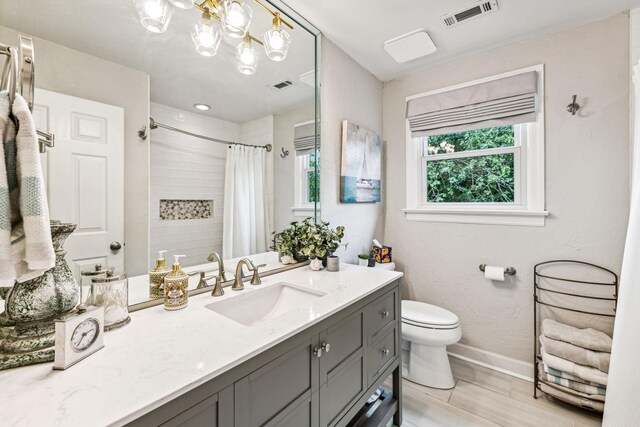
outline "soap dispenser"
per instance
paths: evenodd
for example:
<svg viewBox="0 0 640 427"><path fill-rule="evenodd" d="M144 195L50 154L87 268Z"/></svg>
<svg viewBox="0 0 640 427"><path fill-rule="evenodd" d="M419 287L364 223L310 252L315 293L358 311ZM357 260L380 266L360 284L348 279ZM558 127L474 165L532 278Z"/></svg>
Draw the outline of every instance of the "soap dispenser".
<svg viewBox="0 0 640 427"><path fill-rule="evenodd" d="M165 261L164 254L167 250L162 250L158 252L158 258L155 267L149 271L149 295L151 299L155 299L164 298L164 293L163 284L164 278L172 271L167 266Z"/></svg>
<svg viewBox="0 0 640 427"><path fill-rule="evenodd" d="M179 260L186 255L175 255L175 261L172 267L172 271L164 277L164 306L166 310L178 310L187 306L188 302L188 296L189 276L183 272Z"/></svg>

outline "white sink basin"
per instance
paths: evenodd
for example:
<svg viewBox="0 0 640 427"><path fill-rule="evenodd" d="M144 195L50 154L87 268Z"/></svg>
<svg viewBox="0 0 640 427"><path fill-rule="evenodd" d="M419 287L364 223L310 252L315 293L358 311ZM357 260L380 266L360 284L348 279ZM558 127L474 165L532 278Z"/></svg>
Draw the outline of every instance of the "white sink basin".
<svg viewBox="0 0 640 427"><path fill-rule="evenodd" d="M259 322L279 316L294 309L310 307L314 301L327 294L322 292L287 283L277 283L260 289L206 305L208 309L246 326L250 326Z"/></svg>

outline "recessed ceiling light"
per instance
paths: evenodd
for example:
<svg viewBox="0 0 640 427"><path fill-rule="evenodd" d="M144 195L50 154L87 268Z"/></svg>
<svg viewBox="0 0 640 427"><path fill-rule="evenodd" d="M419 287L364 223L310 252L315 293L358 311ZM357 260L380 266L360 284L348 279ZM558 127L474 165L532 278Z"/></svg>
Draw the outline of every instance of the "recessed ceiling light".
<svg viewBox="0 0 640 427"><path fill-rule="evenodd" d="M201 103L197 103L193 105L195 108L202 111L206 111L210 109L211 107L212 106L205 104Z"/></svg>

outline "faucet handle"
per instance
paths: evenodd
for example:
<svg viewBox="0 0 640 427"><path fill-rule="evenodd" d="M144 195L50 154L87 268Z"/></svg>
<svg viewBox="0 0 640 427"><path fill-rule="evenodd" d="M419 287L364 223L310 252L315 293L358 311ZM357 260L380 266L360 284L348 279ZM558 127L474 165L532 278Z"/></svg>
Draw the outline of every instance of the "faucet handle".
<svg viewBox="0 0 640 427"><path fill-rule="evenodd" d="M221 285L221 283L218 279L216 276L213 277L215 281L214 288L212 291L211 295L215 297L223 296L224 295L224 291Z"/></svg>
<svg viewBox="0 0 640 427"><path fill-rule="evenodd" d="M260 278L258 269L266 266L266 264L259 264L261 265L254 266L252 270L253 270L253 274L252 278L250 282L253 285L258 285L262 283L261 278Z"/></svg>

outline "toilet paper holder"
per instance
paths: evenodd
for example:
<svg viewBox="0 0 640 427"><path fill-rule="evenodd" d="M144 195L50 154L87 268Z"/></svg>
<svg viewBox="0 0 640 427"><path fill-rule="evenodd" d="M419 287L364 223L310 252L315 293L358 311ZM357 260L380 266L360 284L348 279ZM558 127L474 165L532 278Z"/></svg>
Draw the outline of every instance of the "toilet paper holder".
<svg viewBox="0 0 640 427"><path fill-rule="evenodd" d="M513 267L508 267L504 269L505 274L510 275L516 275L517 270ZM486 264L480 264L479 267L480 271L484 272L485 270Z"/></svg>

